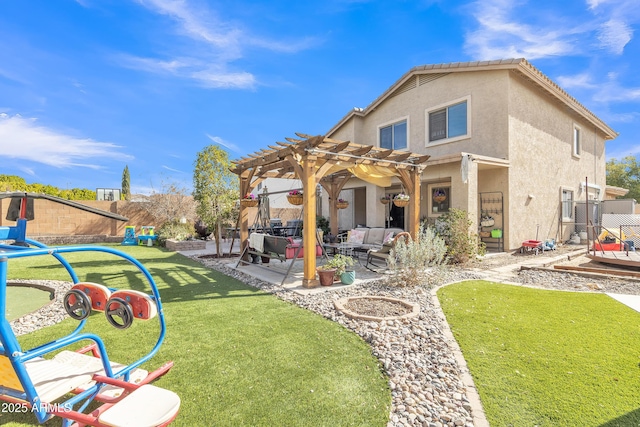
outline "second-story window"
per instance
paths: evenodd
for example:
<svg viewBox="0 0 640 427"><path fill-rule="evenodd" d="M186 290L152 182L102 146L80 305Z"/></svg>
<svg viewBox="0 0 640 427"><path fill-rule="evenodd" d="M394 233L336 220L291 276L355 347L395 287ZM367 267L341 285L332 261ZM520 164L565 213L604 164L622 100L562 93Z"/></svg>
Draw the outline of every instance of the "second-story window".
<svg viewBox="0 0 640 427"><path fill-rule="evenodd" d="M573 132L573 148L572 152L573 156L578 157L580 156L581 152L581 131L579 127L575 126L574 125Z"/></svg>
<svg viewBox="0 0 640 427"><path fill-rule="evenodd" d="M380 148L393 149L395 150L407 148L407 121L404 120L393 124L379 128Z"/></svg>
<svg viewBox="0 0 640 427"><path fill-rule="evenodd" d="M467 110L467 100L459 103L429 112L428 115L428 134L429 142L437 141L467 135L468 131Z"/></svg>

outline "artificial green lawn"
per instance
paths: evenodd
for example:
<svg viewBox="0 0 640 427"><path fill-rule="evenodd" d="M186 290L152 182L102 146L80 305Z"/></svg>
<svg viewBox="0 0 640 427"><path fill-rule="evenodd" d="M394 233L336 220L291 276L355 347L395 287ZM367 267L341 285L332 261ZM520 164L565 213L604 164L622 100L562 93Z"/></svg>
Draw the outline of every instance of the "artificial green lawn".
<svg viewBox="0 0 640 427"><path fill-rule="evenodd" d="M51 302L52 292L32 287L22 286L7 286L7 300L9 303L6 308L6 316L7 320L11 321L21 317L27 314L38 310L47 304Z"/></svg>
<svg viewBox="0 0 640 427"><path fill-rule="evenodd" d="M159 286L168 327L167 337L159 353L145 367L151 371L170 359L175 362L174 368L154 384L176 391L182 399L181 412L173 425L180 426L383 426L387 424L391 398L386 379L367 345L357 336L335 323L207 268L183 256L154 247L118 247L139 259L149 269ZM131 328L123 331L110 327L102 313L95 313L87 322L89 330L95 331L105 339L111 360L125 363L144 354L157 339L157 322L135 321ZM81 279L120 288L127 287L149 292L134 267L109 255L90 252L64 255L72 262ZM9 278L68 280L66 273L50 256L9 261ZM62 323L19 338L25 349L69 332L78 324L75 320L68 319ZM11 426L36 425L35 417L28 415L0 414L0 424ZM45 425L60 425L59 419Z"/></svg>
<svg viewBox="0 0 640 427"><path fill-rule="evenodd" d="M468 364L491 426L640 426L640 314L605 295L542 290L478 281L470 281L443 287L437 293L449 324Z"/></svg>

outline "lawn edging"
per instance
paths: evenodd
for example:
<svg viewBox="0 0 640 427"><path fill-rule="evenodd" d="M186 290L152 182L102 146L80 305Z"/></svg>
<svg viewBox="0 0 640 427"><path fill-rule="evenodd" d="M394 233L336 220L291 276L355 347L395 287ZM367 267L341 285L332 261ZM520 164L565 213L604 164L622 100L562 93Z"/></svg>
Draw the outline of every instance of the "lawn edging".
<svg viewBox="0 0 640 427"><path fill-rule="evenodd" d="M486 416L480 397L461 350L450 328L437 296L437 292L439 289L452 284L463 282L468 280L462 280L444 284L431 289L431 298L435 308L438 310L443 319L442 324L442 333L447 339L453 355L460 369L460 378L466 389L467 397L471 406L471 414L473 421L475 427L489 427L489 423Z"/></svg>

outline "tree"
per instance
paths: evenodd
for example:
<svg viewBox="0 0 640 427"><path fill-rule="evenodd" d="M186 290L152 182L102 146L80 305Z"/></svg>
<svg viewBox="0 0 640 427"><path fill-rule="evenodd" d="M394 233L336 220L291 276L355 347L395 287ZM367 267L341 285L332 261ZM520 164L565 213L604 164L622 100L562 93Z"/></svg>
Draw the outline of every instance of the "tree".
<svg viewBox="0 0 640 427"><path fill-rule="evenodd" d="M629 193L624 197L640 200L640 166L635 156L627 156L620 160L612 159L607 162L606 167L606 184L614 186L624 188L629 190Z"/></svg>
<svg viewBox="0 0 640 427"><path fill-rule="evenodd" d="M131 197L130 190L130 176L129 172L128 165L125 165L122 176L122 196L125 200L129 201Z"/></svg>
<svg viewBox="0 0 640 427"><path fill-rule="evenodd" d="M75 188L71 189L62 189L49 185L41 184L39 183L27 184L24 178L12 175L6 175L0 174L0 191L14 192L18 191L23 192L38 193L45 194L71 200L96 200L96 192L92 190Z"/></svg>
<svg viewBox="0 0 640 427"><path fill-rule="evenodd" d="M145 203L147 212L152 215L159 224L163 224L167 222L178 223L184 221L193 224L195 220L195 203L193 198L188 194L188 190L184 187L180 187L177 183L163 181L160 192L155 191L150 195Z"/></svg>
<svg viewBox="0 0 640 427"><path fill-rule="evenodd" d="M224 223L230 221L236 209L236 202L239 198L238 185L236 176L230 171L231 163L228 157L228 153L217 146L209 145L197 154L193 181L194 185L193 196L197 203L197 213L208 229L213 231L216 241L216 250L219 258L221 254L220 243Z"/></svg>

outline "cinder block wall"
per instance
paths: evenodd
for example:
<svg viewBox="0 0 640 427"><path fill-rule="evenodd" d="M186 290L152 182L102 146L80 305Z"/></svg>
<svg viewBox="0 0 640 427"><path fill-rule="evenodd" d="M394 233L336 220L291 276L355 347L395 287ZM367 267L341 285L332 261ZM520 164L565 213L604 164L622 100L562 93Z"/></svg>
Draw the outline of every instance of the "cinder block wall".
<svg viewBox="0 0 640 427"><path fill-rule="evenodd" d="M28 222L27 233L30 238L37 236L92 235L124 236L124 226L135 226L138 233L140 226L157 226L153 219L139 203L123 201L78 201L82 204L121 215L129 218L128 223L108 218L48 200L40 199L34 199L34 206L35 219ZM11 199L0 199L0 226L8 226L15 225L15 222L6 219L7 212Z"/></svg>

